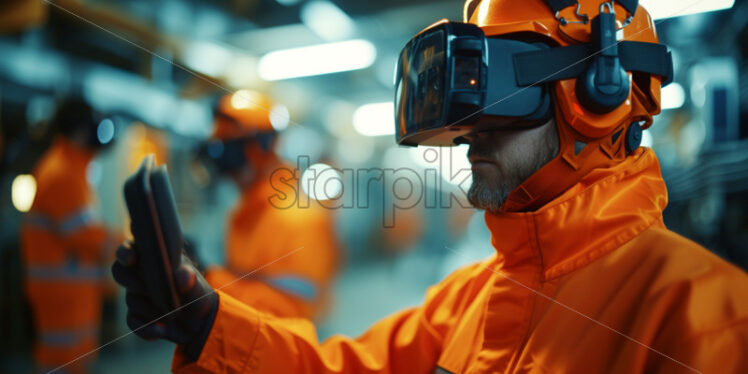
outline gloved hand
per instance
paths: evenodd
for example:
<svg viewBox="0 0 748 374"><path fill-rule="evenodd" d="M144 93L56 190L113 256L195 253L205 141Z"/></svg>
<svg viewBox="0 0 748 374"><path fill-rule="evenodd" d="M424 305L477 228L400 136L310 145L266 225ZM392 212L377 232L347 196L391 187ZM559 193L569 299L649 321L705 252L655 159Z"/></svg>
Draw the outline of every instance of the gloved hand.
<svg viewBox="0 0 748 374"><path fill-rule="evenodd" d="M126 241L117 250L116 255L117 259L112 268L113 278L121 285L126 288L127 324L133 332L142 338L150 340L159 338L169 340L179 345L185 354L194 360L198 359L212 326L218 306L218 296L191 262L187 256L182 254L180 264L174 272L175 284L180 297L181 307L174 311L160 312L152 301L155 296L147 292L143 276L136 265L138 261L134 242Z"/></svg>
<svg viewBox="0 0 748 374"><path fill-rule="evenodd" d="M195 267L199 272L204 274L206 269L204 263L201 258L198 251L197 247L192 240L187 237L183 237L183 252L189 259Z"/></svg>

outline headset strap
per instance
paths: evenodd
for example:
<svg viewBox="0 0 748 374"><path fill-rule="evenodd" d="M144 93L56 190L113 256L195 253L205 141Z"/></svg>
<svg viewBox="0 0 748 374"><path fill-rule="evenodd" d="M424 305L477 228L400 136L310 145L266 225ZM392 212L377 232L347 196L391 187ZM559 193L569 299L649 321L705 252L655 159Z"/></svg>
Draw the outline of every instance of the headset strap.
<svg viewBox="0 0 748 374"><path fill-rule="evenodd" d="M672 82L674 77L672 54L665 45L657 43L653 43L629 41L620 42L619 48L619 52L621 63L625 70L643 72L658 75L662 78L662 86L666 86Z"/></svg>
<svg viewBox="0 0 748 374"><path fill-rule="evenodd" d="M554 14L559 11L566 8L577 4L579 2L576 0L544 0L547 5L551 10ZM635 13L638 5L639 0L615 0L615 2L619 3L632 17Z"/></svg>
<svg viewBox="0 0 748 374"><path fill-rule="evenodd" d="M549 8L551 8L552 12L555 13L561 10L571 6L577 4L577 0L545 0L545 1Z"/></svg>
<svg viewBox="0 0 748 374"><path fill-rule="evenodd" d="M520 53L513 56L516 80L519 86L526 86L579 77L593 61L594 52L590 44L582 44L565 47L551 48L536 51ZM630 41L623 41L618 44L620 62L625 71L636 71L662 76L662 86L669 84L673 78L672 55L664 44Z"/></svg>
<svg viewBox="0 0 748 374"><path fill-rule="evenodd" d="M614 0L619 4L632 16L634 15L637 9L639 0Z"/></svg>

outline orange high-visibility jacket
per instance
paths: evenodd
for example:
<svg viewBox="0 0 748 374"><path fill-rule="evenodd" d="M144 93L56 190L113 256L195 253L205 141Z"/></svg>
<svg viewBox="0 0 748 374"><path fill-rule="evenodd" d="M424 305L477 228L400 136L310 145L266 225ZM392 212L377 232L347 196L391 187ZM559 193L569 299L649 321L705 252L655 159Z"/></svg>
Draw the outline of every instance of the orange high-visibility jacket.
<svg viewBox="0 0 748 374"><path fill-rule="evenodd" d="M32 171L37 183L37 192L31 209L24 219L20 232L22 254L27 270L26 289L33 312L33 319L38 333L35 350L35 359L42 369L51 370L95 348L97 344L100 324L102 295L107 273L105 268L116 245L103 226L97 222L92 206L93 196L86 179L86 168L93 156L92 152L79 148L63 138L57 138ZM86 357L65 370L78 372L91 357Z"/></svg>
<svg viewBox="0 0 748 374"><path fill-rule="evenodd" d="M357 339L335 336L319 344L311 323L267 316L221 292L218 311L211 333L197 362L188 362L178 349L172 367L175 372L252 373L687 373L745 373L748 368L748 275L698 245L665 229L661 214L666 204L666 189L653 151L640 149L621 164L609 169L595 170L567 192L534 213L485 214L497 254L481 262L462 268L428 291L423 305L388 316Z"/></svg>
<svg viewBox="0 0 748 374"><path fill-rule="evenodd" d="M230 218L226 244L226 267L207 269L206 278L212 286L257 309L281 317L293 317L314 318L324 311L329 299L329 288L337 268L338 258L338 249L334 235L331 213L312 200L306 207L301 195L294 197L297 192L277 179L280 174L275 174L275 183L271 185L270 177L262 177L243 191L239 205ZM282 192L287 200L270 199ZM291 177L290 167L281 171L289 171L287 177ZM295 184L295 178L289 182Z"/></svg>

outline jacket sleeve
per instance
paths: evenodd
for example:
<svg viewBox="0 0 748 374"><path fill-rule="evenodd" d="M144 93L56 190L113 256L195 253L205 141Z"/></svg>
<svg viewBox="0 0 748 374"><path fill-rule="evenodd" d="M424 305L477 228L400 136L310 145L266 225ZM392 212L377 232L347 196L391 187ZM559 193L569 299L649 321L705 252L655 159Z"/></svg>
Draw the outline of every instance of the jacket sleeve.
<svg viewBox="0 0 748 374"><path fill-rule="evenodd" d="M672 352L668 352L668 357L652 355L652 359L656 362L651 372L664 373L717 373L732 374L745 373L748 366L748 357L745 353L748 348L748 320L743 320L732 322L721 328L695 335L674 345L677 349Z"/></svg>
<svg viewBox="0 0 748 374"><path fill-rule="evenodd" d="M211 332L200 356L196 362L190 362L177 348L172 367L175 373L397 373L432 373L435 368L445 337L459 316L460 287L449 280L459 277L454 274L445 281L429 289L424 302L421 306L401 311L378 322L360 337L354 339L336 335L319 344L313 325L308 320L276 318L259 312L219 291L219 309Z"/></svg>

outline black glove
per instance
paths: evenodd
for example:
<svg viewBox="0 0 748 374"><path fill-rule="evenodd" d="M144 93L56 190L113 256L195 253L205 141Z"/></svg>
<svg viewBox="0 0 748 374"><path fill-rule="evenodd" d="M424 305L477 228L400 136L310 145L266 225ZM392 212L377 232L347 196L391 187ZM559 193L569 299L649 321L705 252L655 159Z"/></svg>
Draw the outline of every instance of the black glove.
<svg viewBox="0 0 748 374"><path fill-rule="evenodd" d="M133 332L142 338L150 340L159 338L168 340L178 344L186 355L194 360L198 359L212 326L218 306L218 296L191 262L187 256L182 254L181 263L174 272L175 283L180 297L181 307L175 311L163 312L158 310L152 301L155 296L147 293L142 274L136 265L137 259L134 242L126 241L117 250L117 259L112 268L113 278L121 285L126 288L127 324Z"/></svg>
<svg viewBox="0 0 748 374"><path fill-rule="evenodd" d="M183 251L186 256L190 259L192 263L195 267L200 273L204 273L206 269L204 263L201 258L198 251L197 247L194 243L194 241L184 236L183 241Z"/></svg>

